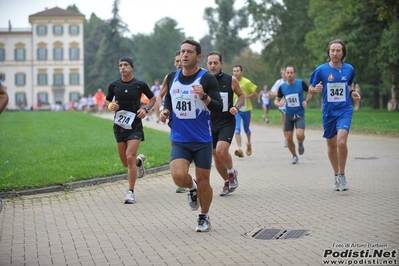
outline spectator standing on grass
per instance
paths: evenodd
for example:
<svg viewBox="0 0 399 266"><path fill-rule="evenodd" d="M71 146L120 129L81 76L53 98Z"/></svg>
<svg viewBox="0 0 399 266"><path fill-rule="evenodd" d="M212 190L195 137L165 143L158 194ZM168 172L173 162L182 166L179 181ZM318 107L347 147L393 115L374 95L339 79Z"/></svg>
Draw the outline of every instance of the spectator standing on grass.
<svg viewBox="0 0 399 266"><path fill-rule="evenodd" d="M171 117L171 130L170 139L172 143L170 161L170 169L174 182L177 186L189 188L189 192L187 200L191 210L194 211L201 207L201 211L197 221L196 231L201 232L208 231L211 227L210 217L208 213L212 202L213 192L210 182L210 173L212 161L212 151L211 112L217 113L222 111L223 103L218 88L218 82L214 76L198 66L201 56L201 46L197 41L191 40L184 40L181 45L180 51L182 63L182 69L178 69L167 76L168 91L165 97L164 108L160 114L160 121L165 122L167 118ZM194 161L195 167L195 180L189 173L190 164Z"/></svg>
<svg viewBox="0 0 399 266"><path fill-rule="evenodd" d="M238 148L235 152L235 155L239 157L244 157L242 149L242 141L240 133L241 133L241 120L242 122L247 139L247 146L246 153L248 157L252 154L251 133L250 127L252 106L251 98L256 98L257 96L256 90L257 86L248 79L243 76L243 69L241 65L235 65L233 68L233 74L235 78L239 81L239 85L244 93L246 100L244 101L244 105L240 107L239 113L235 116L236 121L235 136ZM237 100L237 96L235 94L235 101Z"/></svg>
<svg viewBox="0 0 399 266"><path fill-rule="evenodd" d="M211 112L212 123L213 155L215 166L218 172L224 181L224 185L220 194L220 196L225 196L234 191L238 186L238 172L233 166L233 162L229 150L235 131L235 116L242 105L244 104L245 96L236 78L223 72L222 68L223 62L221 53L216 51L208 53L207 60L208 71L217 78L218 81L220 94L223 101L223 109L221 113L217 112ZM235 93L238 97L236 104L234 104L233 97Z"/></svg>
<svg viewBox="0 0 399 266"><path fill-rule="evenodd" d="M352 100L356 102L360 101L361 97L359 93L354 90L350 89L354 81L355 71L352 65L344 62L347 52L345 43L341 39L337 39L330 42L327 48L327 62L318 66L311 75L309 92L313 94L322 93L323 104L322 105L322 116L324 133L323 137L327 140L328 156L334 172L334 191L344 191L349 190L349 186L346 180L345 170L348 152L347 142L352 120L353 112Z"/></svg>
<svg viewBox="0 0 399 266"><path fill-rule="evenodd" d="M109 84L106 98L106 102L108 109L115 112L113 129L118 149L119 156L123 166L128 168L128 180L129 186L124 201L125 204L133 204L136 198L134 192L136 178L141 178L145 175L144 164L146 159L145 155L141 154L136 157L137 152L139 148L140 142L145 140L142 121L146 116L148 112L153 106L155 102L155 98L147 83L136 79L133 75L133 60L128 57L123 57L119 59L119 70L121 77ZM140 101L142 93L150 99L146 106L141 106Z"/></svg>

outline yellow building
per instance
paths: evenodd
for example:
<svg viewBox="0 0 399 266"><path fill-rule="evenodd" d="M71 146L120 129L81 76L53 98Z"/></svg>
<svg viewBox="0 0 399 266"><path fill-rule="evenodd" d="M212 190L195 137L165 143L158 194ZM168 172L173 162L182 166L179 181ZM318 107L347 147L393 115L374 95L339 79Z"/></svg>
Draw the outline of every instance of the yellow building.
<svg viewBox="0 0 399 266"><path fill-rule="evenodd" d="M29 21L33 28L26 29L12 28L12 22L9 22L8 28L0 28L0 79L9 94L9 103L6 109L15 110L36 108L39 109L50 109L57 105L58 107L67 106L73 102L77 102L84 93L84 15L76 12L55 7L29 16Z"/></svg>

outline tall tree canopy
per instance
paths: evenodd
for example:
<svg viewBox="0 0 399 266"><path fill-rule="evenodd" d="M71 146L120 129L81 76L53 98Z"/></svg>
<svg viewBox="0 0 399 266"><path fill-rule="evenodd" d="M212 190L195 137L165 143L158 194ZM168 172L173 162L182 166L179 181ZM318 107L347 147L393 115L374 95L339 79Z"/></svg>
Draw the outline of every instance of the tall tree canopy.
<svg viewBox="0 0 399 266"><path fill-rule="evenodd" d="M248 24L246 6L236 11L234 7L235 0L215 0L217 7L215 8L207 7L204 12L204 19L208 22L209 30L209 34L214 44L215 49L223 54L224 60L226 62L232 62L233 58L238 55L244 48L248 47L249 40L239 37L239 32L243 29L247 28Z"/></svg>

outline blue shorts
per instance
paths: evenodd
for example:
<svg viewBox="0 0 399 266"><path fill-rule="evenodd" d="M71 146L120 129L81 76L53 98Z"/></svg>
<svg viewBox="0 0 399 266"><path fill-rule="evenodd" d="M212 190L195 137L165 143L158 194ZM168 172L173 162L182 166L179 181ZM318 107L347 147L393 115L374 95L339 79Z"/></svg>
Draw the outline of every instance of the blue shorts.
<svg viewBox="0 0 399 266"><path fill-rule="evenodd" d="M212 142L201 143L197 142L172 142L170 161L177 159L185 159L191 163L194 161L195 165L200 168L207 169L211 169L212 161Z"/></svg>
<svg viewBox="0 0 399 266"><path fill-rule="evenodd" d="M338 130L343 129L348 131L349 132L350 130L353 112L352 110L351 110L344 113L340 116L328 117L323 117L323 125L324 133L323 137L329 139L334 138L337 134Z"/></svg>

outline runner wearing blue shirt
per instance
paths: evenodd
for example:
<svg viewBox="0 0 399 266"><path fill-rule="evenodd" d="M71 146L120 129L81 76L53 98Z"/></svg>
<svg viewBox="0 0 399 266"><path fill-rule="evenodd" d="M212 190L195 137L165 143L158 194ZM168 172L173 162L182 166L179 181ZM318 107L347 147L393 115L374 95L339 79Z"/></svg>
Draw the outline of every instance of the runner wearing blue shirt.
<svg viewBox="0 0 399 266"><path fill-rule="evenodd" d="M338 39L330 42L327 49L328 62L317 67L311 75L309 92L313 94L322 93L323 104L322 105L322 114L324 134L323 137L327 139L328 156L334 172L334 191L343 191L350 190L346 180L345 171L348 150L347 145L347 141L352 119L353 111L351 99L358 102L361 98L360 94L351 88L355 75L355 71L352 65L344 62L347 53L345 45L343 41Z"/></svg>
<svg viewBox="0 0 399 266"><path fill-rule="evenodd" d="M295 79L296 72L294 66L286 66L285 72L286 82L281 84L278 90L276 99L275 100L275 106L281 107L285 105L284 130L288 148L293 157L291 163L296 165L298 162L298 157L295 151L295 144L293 140L293 136L294 126L296 129L296 135L298 143L298 151L299 155L303 154L305 149L304 148L303 142L305 138L305 108L307 108L307 104L313 96L308 93L305 101L304 92L308 92L308 85L300 79Z"/></svg>
<svg viewBox="0 0 399 266"><path fill-rule="evenodd" d="M222 111L223 104L216 78L205 70L198 67L198 63L201 58L201 47L199 43L193 40L183 40L180 50L181 54L182 68L170 73L167 77L167 84L168 90L165 96L164 107L160 114L160 121L165 122L167 118L171 118L171 130L170 139L172 142L170 161L170 168L172 177L176 185L180 187L185 187L190 189L187 200L191 210L196 211L201 205L201 212L197 221L196 231L201 232L208 231L211 227L210 219L208 214L213 195L213 191L210 182L210 173L212 161L212 131L211 112L217 113ZM189 173L190 164L194 161L195 166L196 180Z"/></svg>

